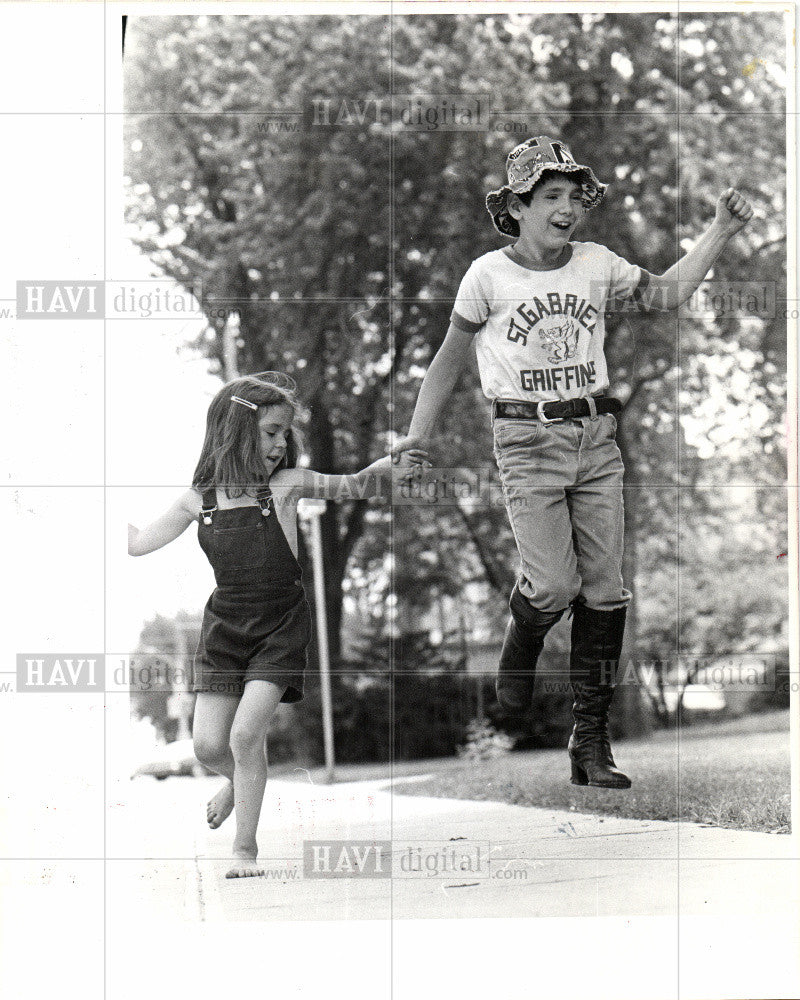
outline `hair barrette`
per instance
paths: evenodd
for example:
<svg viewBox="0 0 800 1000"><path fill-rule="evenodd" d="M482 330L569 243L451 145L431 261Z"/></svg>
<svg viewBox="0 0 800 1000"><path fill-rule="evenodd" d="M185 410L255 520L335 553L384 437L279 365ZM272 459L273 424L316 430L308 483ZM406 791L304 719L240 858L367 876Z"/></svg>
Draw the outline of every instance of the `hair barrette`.
<svg viewBox="0 0 800 1000"><path fill-rule="evenodd" d="M231 401L232 401L253 410L257 410L259 405L235 395L230 397Z"/></svg>

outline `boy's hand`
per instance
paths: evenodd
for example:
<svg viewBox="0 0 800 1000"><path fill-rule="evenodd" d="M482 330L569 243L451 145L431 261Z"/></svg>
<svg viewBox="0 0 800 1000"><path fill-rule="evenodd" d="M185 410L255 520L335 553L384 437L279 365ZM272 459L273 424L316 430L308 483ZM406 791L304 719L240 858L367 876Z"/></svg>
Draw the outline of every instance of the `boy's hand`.
<svg viewBox="0 0 800 1000"><path fill-rule="evenodd" d="M721 228L726 236L730 237L741 229L747 224L754 214L751 205L739 192L732 188L727 188L719 197L717 203L714 224Z"/></svg>
<svg viewBox="0 0 800 1000"><path fill-rule="evenodd" d="M423 469L431 467L431 462L427 451L417 446L421 439L408 437L401 440L392 451L393 475L394 484L406 485L419 478L422 474Z"/></svg>
<svg viewBox="0 0 800 1000"><path fill-rule="evenodd" d="M404 452L393 459L393 465L398 472L403 471L413 470L417 471L424 468L431 468L432 463L427 452L414 449L404 451Z"/></svg>
<svg viewBox="0 0 800 1000"><path fill-rule="evenodd" d="M430 468L431 464L429 459L428 448L429 441L419 437L409 436L399 440L391 451L392 464L406 466L410 463L414 465L424 465Z"/></svg>
<svg viewBox="0 0 800 1000"><path fill-rule="evenodd" d="M415 449L408 449L399 454L393 460L392 478L395 485L407 485L421 478L424 469L432 467L427 452Z"/></svg>

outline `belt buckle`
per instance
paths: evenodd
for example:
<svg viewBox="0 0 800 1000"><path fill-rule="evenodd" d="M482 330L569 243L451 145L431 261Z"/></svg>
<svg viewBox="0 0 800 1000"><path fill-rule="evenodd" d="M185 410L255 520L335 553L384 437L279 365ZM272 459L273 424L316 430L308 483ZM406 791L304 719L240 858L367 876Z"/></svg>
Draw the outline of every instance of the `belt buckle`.
<svg viewBox="0 0 800 1000"><path fill-rule="evenodd" d="M536 412L538 418L543 425L547 425L559 422L564 422L564 418L552 418L548 419L544 414L543 408L547 401L542 400L537 403Z"/></svg>

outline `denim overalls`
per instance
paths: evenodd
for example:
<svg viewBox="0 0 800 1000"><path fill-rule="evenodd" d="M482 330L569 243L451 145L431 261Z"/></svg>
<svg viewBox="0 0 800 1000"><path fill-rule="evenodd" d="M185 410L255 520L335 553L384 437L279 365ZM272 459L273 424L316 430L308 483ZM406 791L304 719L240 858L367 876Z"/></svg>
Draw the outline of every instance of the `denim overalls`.
<svg viewBox="0 0 800 1000"><path fill-rule="evenodd" d="M197 538L213 568L217 585L206 604L199 643L194 663L194 691L242 695L247 680L267 680L286 687L281 701L294 702L303 698L303 682L311 633L311 616L302 583L301 570L272 507L274 499L268 486L257 491L257 505L218 509L214 487L204 490Z"/></svg>

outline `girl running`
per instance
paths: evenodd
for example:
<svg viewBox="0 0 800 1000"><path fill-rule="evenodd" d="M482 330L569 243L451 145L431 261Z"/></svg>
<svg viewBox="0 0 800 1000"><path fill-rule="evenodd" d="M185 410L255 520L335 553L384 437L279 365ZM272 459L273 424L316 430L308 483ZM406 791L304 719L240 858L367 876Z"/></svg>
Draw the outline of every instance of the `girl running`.
<svg viewBox="0 0 800 1000"><path fill-rule="evenodd" d="M199 761L228 780L207 805L207 822L216 830L235 808L234 864L227 873L228 878L263 875L257 863L256 832L267 779L266 732L278 703L301 700L312 623L297 559L297 502L303 497L367 497L380 495L381 478L391 474L391 457L382 458L353 476L324 475L296 466L299 448L293 422L299 410L294 380L282 373L267 372L230 381L218 392L209 407L205 439L191 486L164 514L143 530L128 525L128 554L145 555L173 541L197 519L199 542L214 570L217 585L207 602L194 667L195 710L193 727L194 749ZM411 450L408 459L418 463L426 458L423 452ZM405 461L401 480L413 476L413 465Z"/></svg>

